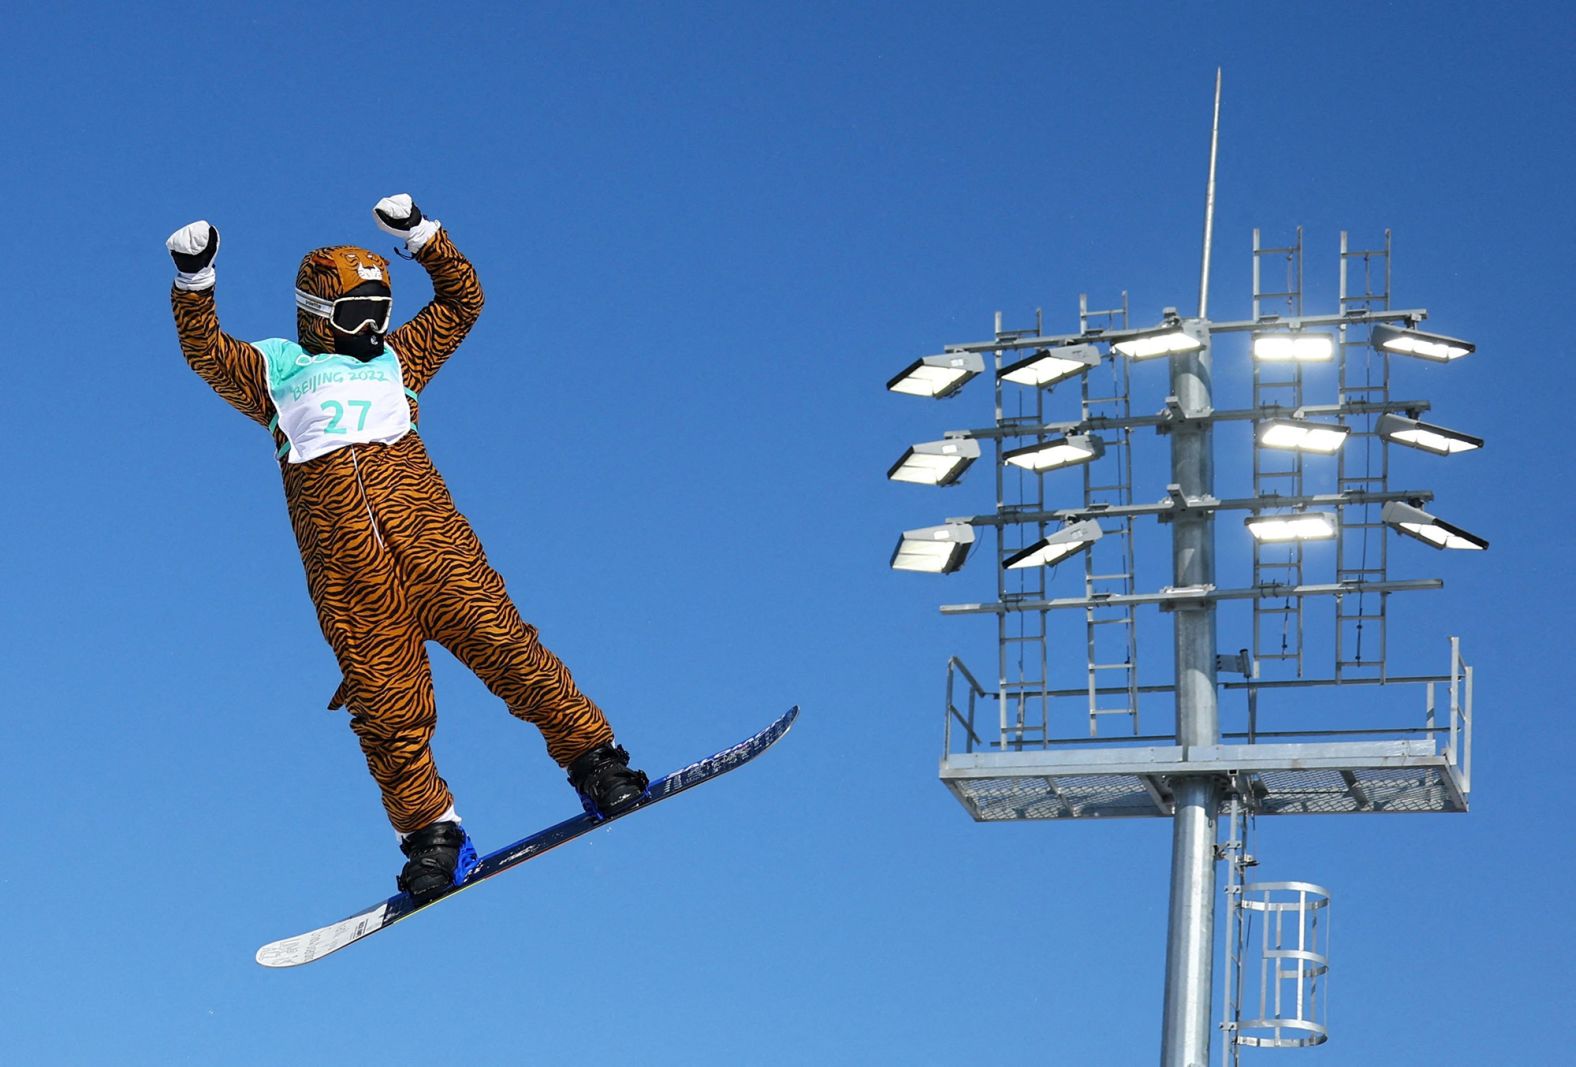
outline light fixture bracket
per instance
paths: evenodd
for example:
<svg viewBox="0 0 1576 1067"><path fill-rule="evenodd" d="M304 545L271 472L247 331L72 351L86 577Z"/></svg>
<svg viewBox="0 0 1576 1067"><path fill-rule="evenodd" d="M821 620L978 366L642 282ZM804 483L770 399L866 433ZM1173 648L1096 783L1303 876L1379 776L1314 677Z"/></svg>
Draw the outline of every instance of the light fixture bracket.
<svg viewBox="0 0 1576 1067"><path fill-rule="evenodd" d="M1247 649L1242 649L1234 655L1216 654L1216 666L1217 672L1225 672L1239 674L1245 677L1252 677L1251 655Z"/></svg>
<svg viewBox="0 0 1576 1067"><path fill-rule="evenodd" d="M1160 612L1172 612L1182 610L1195 610L1203 608L1212 600L1216 586L1210 583L1183 587L1169 586L1160 587L1159 593L1162 598L1158 605Z"/></svg>
<svg viewBox="0 0 1576 1067"><path fill-rule="evenodd" d="M1213 496L1201 496L1189 497L1184 494L1179 484L1173 483L1167 486L1166 502L1170 509L1157 515L1159 522L1172 522L1180 519L1202 517L1201 513L1213 513L1220 506L1220 500Z"/></svg>
<svg viewBox="0 0 1576 1067"><path fill-rule="evenodd" d="M1163 409L1157 414L1160 421L1156 426L1156 434L1165 435L1177 429L1200 429L1210 424L1213 419L1214 407L1206 407L1190 411L1185 409L1178 397L1169 394L1165 399Z"/></svg>

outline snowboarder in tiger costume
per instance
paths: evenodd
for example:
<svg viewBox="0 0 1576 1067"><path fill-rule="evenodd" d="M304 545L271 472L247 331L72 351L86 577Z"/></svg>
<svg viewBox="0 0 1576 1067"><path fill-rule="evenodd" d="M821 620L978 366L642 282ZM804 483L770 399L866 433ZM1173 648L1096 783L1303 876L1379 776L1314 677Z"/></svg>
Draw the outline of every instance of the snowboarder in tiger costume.
<svg viewBox="0 0 1576 1067"><path fill-rule="evenodd" d="M360 247L317 248L303 259L296 280L297 338L241 342L220 330L213 293L219 232L205 220L188 224L165 242L178 268L171 300L185 360L226 401L273 433L288 509L322 630L344 676L330 707L345 707L407 859L397 884L422 903L462 882L477 857L430 751L437 715L425 642L438 641L481 678L514 715L537 726L589 812L613 815L637 803L649 781L631 768L602 711L579 691L564 665L540 644L535 628L523 621L465 518L457 511L417 432L418 396L478 318L484 299L474 271L440 225L403 194L378 201L373 213L379 228L398 237L431 278L435 297L410 320L390 332L391 290L387 259Z"/></svg>

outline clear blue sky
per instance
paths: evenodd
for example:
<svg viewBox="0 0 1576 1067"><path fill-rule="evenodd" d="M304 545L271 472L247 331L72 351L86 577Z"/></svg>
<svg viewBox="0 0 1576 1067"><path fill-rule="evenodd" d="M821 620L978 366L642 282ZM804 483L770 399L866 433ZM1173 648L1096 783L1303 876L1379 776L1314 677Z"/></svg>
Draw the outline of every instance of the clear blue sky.
<svg viewBox="0 0 1576 1067"><path fill-rule="evenodd" d="M25 6L8 15L0 74L7 323L3 784L8 810L0 1059L17 1064L377 1064L462 1048L474 1061L702 1063L1154 1062L1157 1047L1170 828L1161 820L1099 825L974 825L936 779L946 656L991 662L991 626L939 615L938 603L990 597L989 567L938 580L886 569L896 531L991 507L987 478L940 497L883 480L903 445L991 418L985 390L936 406L882 391L905 361L990 332L993 313L1072 330L1080 291L1099 301L1127 289L1139 321L1195 300L1211 79L1225 65L1214 315L1247 317L1249 232L1306 226L1311 304L1334 300L1334 242L1395 231L1395 297L1481 349L1458 366L1404 370L1444 423L1488 436L1483 453L1405 469L1440 493L1441 511L1494 541L1481 557L1392 544L1394 573L1445 578L1445 591L1395 599L1392 661L1401 671L1440 671L1452 631L1479 667L1476 805L1470 816L1261 821L1262 873L1335 889L1332 1046L1309 1063L1557 1063L1572 995L1568 493L1572 29L1563 5L1395 4L812 4L184 4ZM483 320L423 398L426 442L519 603L654 773L742 738L795 702L805 711L791 737L754 767L564 849L339 956L291 973L254 965L257 945L347 913L390 891L400 859L345 720L320 709L338 680L306 594L267 439L184 367L169 317L166 234L198 217L222 228L218 299L224 325L245 339L290 333L292 273L304 250L331 242L390 243L368 215L378 197L404 191L447 225L489 293ZM445 654L436 652L440 763L484 849L572 813L574 801L539 742ZM413 311L429 292L418 268L395 264L396 310Z"/></svg>

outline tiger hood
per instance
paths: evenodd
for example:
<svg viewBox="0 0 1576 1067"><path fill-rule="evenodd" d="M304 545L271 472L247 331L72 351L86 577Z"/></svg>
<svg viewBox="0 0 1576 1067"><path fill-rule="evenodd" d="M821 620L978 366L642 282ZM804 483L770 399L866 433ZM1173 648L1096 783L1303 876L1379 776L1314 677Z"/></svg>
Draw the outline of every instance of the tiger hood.
<svg viewBox="0 0 1576 1067"><path fill-rule="evenodd" d="M389 263L385 258L364 248L346 245L318 248L308 253L303 259L298 270L295 285L298 292L330 302L369 282L381 283L385 294L391 294ZM298 341L303 348L314 354L337 351L329 320L299 306L298 300L297 317Z"/></svg>

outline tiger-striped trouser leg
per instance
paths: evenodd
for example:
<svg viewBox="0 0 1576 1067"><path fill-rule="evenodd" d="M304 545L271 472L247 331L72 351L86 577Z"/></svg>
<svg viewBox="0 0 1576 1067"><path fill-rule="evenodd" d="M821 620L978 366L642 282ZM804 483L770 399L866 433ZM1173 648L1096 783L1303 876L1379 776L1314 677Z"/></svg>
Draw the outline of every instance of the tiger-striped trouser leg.
<svg viewBox="0 0 1576 1067"><path fill-rule="evenodd" d="M352 730L356 733L369 768L380 789L383 805L394 828L404 834L430 825L453 804L453 797L437 770L430 746L436 726L436 707L429 662L423 642L413 625L384 633L370 632L364 635L376 652L376 660L369 663L359 656L341 660Z"/></svg>
<svg viewBox="0 0 1576 1067"><path fill-rule="evenodd" d="M409 589L428 636L438 641L479 677L507 705L512 714L539 727L551 758L564 767L589 749L612 740L613 732L600 708L580 691L566 666L540 642L536 628L523 621L497 572L488 564L482 546L464 517L452 510L444 517L442 533L428 533L421 565Z"/></svg>
<svg viewBox="0 0 1576 1067"><path fill-rule="evenodd" d="M394 829L408 833L432 824L454 801L435 765L430 747L436 724L436 705L421 625L386 540L373 524L346 449L314 471L291 471L291 515L306 570L307 582L323 633L334 652L343 676L340 694L351 714L350 725L357 736Z"/></svg>

